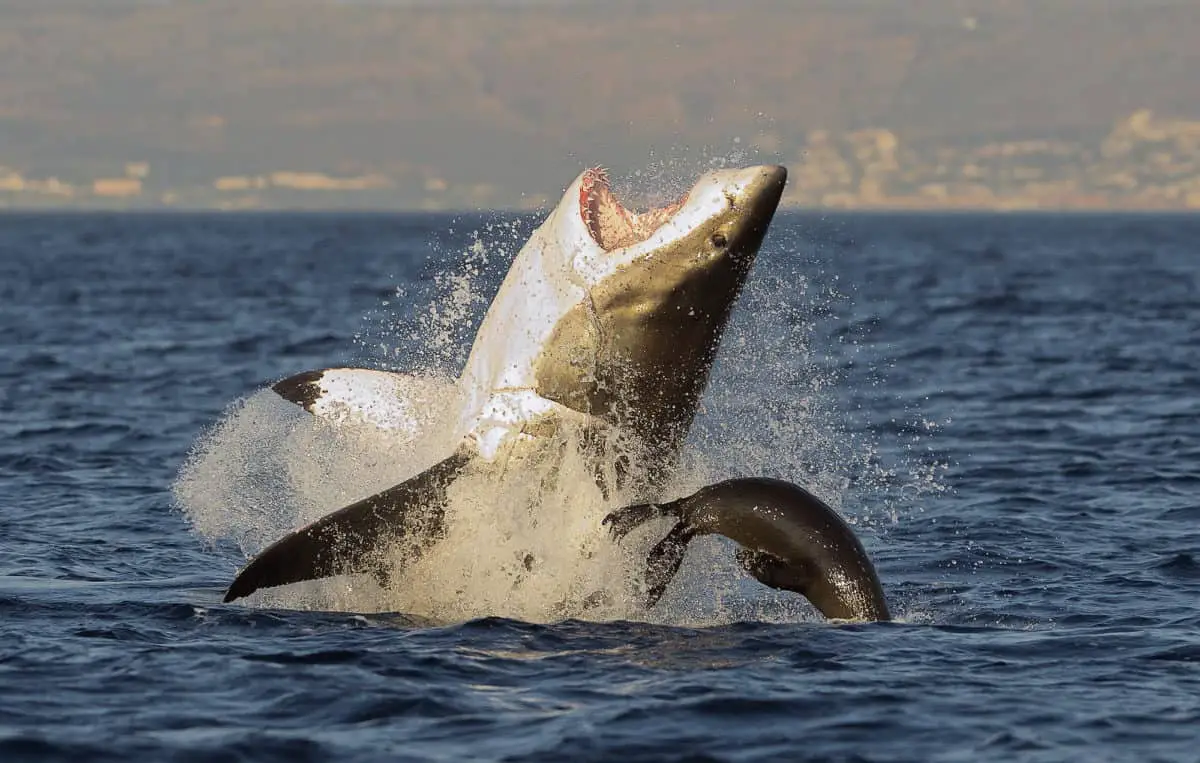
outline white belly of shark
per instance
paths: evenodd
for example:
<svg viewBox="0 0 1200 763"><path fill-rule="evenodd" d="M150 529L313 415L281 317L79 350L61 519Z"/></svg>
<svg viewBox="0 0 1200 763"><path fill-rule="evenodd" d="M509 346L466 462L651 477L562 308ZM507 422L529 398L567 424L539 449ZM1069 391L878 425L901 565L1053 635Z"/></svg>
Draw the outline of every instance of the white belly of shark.
<svg viewBox="0 0 1200 763"><path fill-rule="evenodd" d="M613 196L604 170L586 170L568 187L560 203L517 254L478 331L459 381L453 408L444 418L455 446L440 461L411 465L415 477L340 509L289 534L258 554L235 578L224 599L229 602L260 589L337 575L370 573L385 586L398 580L397 570L425 557L447 532L447 504L460 480L502 491L523 483L531 524L556 512L563 493L582 486L580 467L605 504L598 515L625 504L659 500L700 402L724 327L776 210L787 176L783 167L763 166L704 174L679 203L638 215L624 208ZM421 436L422 386L411 376L369 369L337 368L297 374L273 385L275 392L326 422L366 424L405 439ZM540 562L533 553L517 563L529 570Z"/></svg>

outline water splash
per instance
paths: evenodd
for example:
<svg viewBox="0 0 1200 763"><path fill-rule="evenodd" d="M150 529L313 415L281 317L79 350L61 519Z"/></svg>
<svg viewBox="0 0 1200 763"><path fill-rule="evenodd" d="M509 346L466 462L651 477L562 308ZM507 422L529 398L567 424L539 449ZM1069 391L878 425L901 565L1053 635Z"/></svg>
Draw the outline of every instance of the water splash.
<svg viewBox="0 0 1200 763"><path fill-rule="evenodd" d="M419 425L416 436L401 432L385 431L349 420L335 424L312 416L266 389L232 405L218 424L200 438L173 485L174 497L198 533L208 539L231 538L249 555L297 527L318 519L333 510L408 478L440 459L453 448L452 434L439 424L447 418L457 398L457 388L449 378L410 377L409 395L423 404L414 407Z"/></svg>
<svg viewBox="0 0 1200 763"><path fill-rule="evenodd" d="M639 603L646 550L667 530L666 521L638 530L618 546L609 540L600 520L623 500L603 498L571 432L562 432L562 441L548 445L566 455L509 468L502 476L469 474L450 486L446 536L415 562L399 565L387 589L368 576L335 578L262 591L249 600L262 605L367 612L400 611L446 623L495 614L539 623L565 618L645 620L705 626L745 619L779 622L819 619L807 603L793 594L771 591L749 580L733 560L730 542L720 537L696 541L668 594L651 613ZM452 423L458 392L449 374L459 369L494 285L524 239L522 222L486 222L433 278L419 307L378 315L359 343L382 365L414 373L412 390L424 399L419 435L407 438L361 426L330 426L266 391L237 404L197 446L174 487L177 500L202 537L234 539L248 555L304 523L410 477L447 456L458 442ZM847 298L835 288L810 282L802 252L807 242L769 239L732 319L697 420L664 497L672 499L724 478L754 475L775 476L802 484L842 510L851 486L878 508L858 510L848 518L862 527L897 521L896 493L938 485L936 476L920 469L879 465L876 443L848 432L832 392L841 381L837 367L814 341L818 325ZM666 161L631 179L632 184L663 188L683 164ZM777 259L769 269L761 267L764 258Z"/></svg>

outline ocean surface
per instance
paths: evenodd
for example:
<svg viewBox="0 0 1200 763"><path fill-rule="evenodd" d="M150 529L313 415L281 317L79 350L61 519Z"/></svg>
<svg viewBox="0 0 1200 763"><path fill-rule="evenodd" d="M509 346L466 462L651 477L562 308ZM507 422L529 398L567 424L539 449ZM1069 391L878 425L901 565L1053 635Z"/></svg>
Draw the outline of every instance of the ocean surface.
<svg viewBox="0 0 1200 763"><path fill-rule="evenodd" d="M0 761L614 760L629 761L1200 761L1200 217L1135 216L812 216L784 212L777 219L730 326L684 461L712 477L770 473L810 485L853 521L877 567L897 621L878 624L826 623L796 596L766 590L735 570L720 540L697 550L659 610L604 618L543 606L534 590L497 600L458 591L458 610L389 611L388 600L311 609L312 597L219 603L237 568L299 516L272 504L270 480L250 490L233 471L291 469L277 501L318 505L333 482L340 496L365 492L346 463L324 467L309 449L289 460L279 441L313 425L299 413L281 426L260 388L296 371L347 364L435 373L455 368L508 262L535 221L529 217L406 215L7 215L0 217ZM235 443L214 434L219 421L238 430Z"/></svg>

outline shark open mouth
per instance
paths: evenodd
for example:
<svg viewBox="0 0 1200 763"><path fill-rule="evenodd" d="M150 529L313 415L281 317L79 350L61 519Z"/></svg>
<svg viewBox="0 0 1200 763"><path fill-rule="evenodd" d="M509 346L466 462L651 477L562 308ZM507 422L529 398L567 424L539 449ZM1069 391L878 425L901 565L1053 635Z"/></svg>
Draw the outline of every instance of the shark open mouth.
<svg viewBox="0 0 1200 763"><path fill-rule="evenodd" d="M644 241L656 230L669 220L683 205L686 195L676 203L639 213L634 212L624 207L611 190L609 172L600 166L586 170L580 188L580 211L587 228L594 240L606 251L611 251Z"/></svg>

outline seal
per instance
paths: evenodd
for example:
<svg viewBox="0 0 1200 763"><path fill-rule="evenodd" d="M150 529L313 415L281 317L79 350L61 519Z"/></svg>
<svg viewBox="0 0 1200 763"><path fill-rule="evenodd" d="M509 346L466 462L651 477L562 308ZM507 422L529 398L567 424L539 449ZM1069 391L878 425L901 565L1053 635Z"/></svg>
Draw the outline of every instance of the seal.
<svg viewBox="0 0 1200 763"><path fill-rule="evenodd" d="M696 414L724 328L777 208L788 174L782 166L760 166L707 172L677 203L640 213L625 208L613 194L605 170L587 169L568 187L561 201L518 253L481 324L457 384L457 408L449 415L450 440L460 442L453 454L435 464L417 465L412 479L338 510L268 546L239 573L224 597L228 602L262 588L344 573L386 573L380 549L403 535L416 553L441 534L447 487L465 471L498 477L532 463L553 465L570 445L591 465L605 497L618 490L629 500L655 500ZM337 425L351 420L412 436L415 422L409 375L371 369L337 368L304 372L273 384L276 394Z"/></svg>
<svg viewBox="0 0 1200 763"><path fill-rule="evenodd" d="M769 586L802 594L827 618L869 621L890 620L890 614L875 568L850 526L830 506L808 491L787 481L765 478L741 478L710 485L689 496L666 503L633 505L614 511L603 520L618 541L634 529L656 518L671 517L678 520L670 531L648 554L646 572L647 606L654 607L678 571L690 542L698 535L719 534L738 543L737 560L754 578Z"/></svg>

